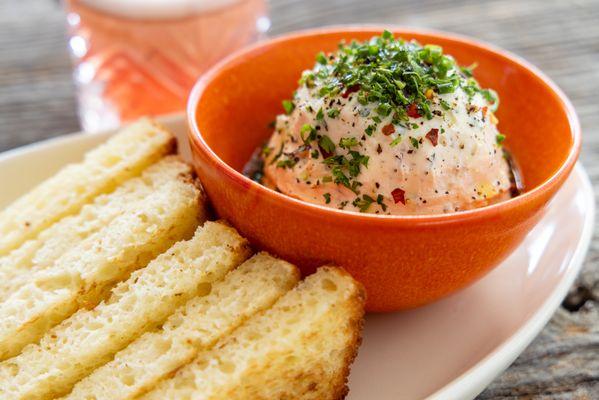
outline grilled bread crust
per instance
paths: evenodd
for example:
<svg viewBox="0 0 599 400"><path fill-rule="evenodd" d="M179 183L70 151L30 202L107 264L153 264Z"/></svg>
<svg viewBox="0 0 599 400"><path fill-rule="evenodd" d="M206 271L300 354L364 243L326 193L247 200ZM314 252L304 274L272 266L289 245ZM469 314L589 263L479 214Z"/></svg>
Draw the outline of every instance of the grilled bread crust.
<svg viewBox="0 0 599 400"><path fill-rule="evenodd" d="M145 332L155 329L167 319L174 311L188 300L200 294L205 294L212 283L220 279L248 256L247 242L231 228L222 224L209 222L199 228L191 240L178 242L144 268L134 272L128 280L119 284L113 289L109 298L91 310L82 309L44 335L39 344L27 346L21 354L0 364L0 397L14 399L41 399L52 398L67 393L77 381L108 361L119 351Z"/></svg>
<svg viewBox="0 0 599 400"><path fill-rule="evenodd" d="M170 379L162 382L152 391L141 397L146 400L181 399L208 400L225 399L242 399L265 400L269 399L336 400L344 397L347 392L346 384L350 364L359 345L359 330L363 320L364 290L348 274L339 268L325 267L308 277L293 290L284 296L269 310L250 320L231 335L221 340L210 350L201 352L193 362L182 368Z"/></svg>
<svg viewBox="0 0 599 400"><path fill-rule="evenodd" d="M144 169L166 155L174 151L176 142L174 136L150 120L144 119L123 129L104 144L88 152L82 162L69 165L14 202L0 213L0 255L4 255L18 247L26 240L36 237L42 230L66 216L77 213L81 208L99 194L111 192L120 184L127 179L138 174Z"/></svg>
<svg viewBox="0 0 599 400"><path fill-rule="evenodd" d="M188 164L181 162L176 156L168 156L144 170L141 176L127 180L113 192L96 197L93 202L84 206L78 214L64 218L60 220L41 232L35 239L30 239L9 254L0 258L0 302L6 299L12 293L29 281L32 274L51 267L57 259L69 250L113 221L117 217L128 214L132 214L141 208L146 199L163 185L176 179L188 180L192 178L192 169Z"/></svg>
<svg viewBox="0 0 599 400"><path fill-rule="evenodd" d="M31 274L27 283L11 294L0 304L0 360L17 355L25 345L37 342L47 330L56 325L82 307L91 309L102 300L114 284L127 278L131 272L142 267L177 241L191 237L199 221L205 217L201 191L197 188L191 175L183 175L158 187L135 212L118 216L108 224L72 247L58 258L51 267Z"/></svg>
<svg viewBox="0 0 599 400"><path fill-rule="evenodd" d="M176 399L185 400L337 400L346 397L349 371L361 341L365 297L363 287L341 268L324 266L301 282L297 267L264 253L252 254L247 241L223 221L207 222L206 197L190 166L170 155L175 146L174 136L150 120L142 119L117 133L104 144L89 152L81 163L69 165L0 212L0 399L23 400L92 400Z"/></svg>
<svg viewBox="0 0 599 400"><path fill-rule="evenodd" d="M261 253L254 256L226 276L222 281L215 283L207 295L193 298L175 312L159 330L146 333L116 355L114 359L96 370L77 384L65 400L120 400L133 399L140 394L150 389L162 379L191 361L199 351L211 348L217 341L228 334L259 311L270 308L274 302L292 288L299 281L299 271L293 265L265 254Z"/></svg>

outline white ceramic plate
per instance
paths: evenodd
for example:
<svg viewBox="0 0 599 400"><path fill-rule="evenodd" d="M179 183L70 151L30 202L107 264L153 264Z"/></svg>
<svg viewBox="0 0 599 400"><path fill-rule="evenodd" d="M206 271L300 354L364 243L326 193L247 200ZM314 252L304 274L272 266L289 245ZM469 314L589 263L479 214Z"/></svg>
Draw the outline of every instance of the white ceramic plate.
<svg viewBox="0 0 599 400"><path fill-rule="evenodd" d="M479 393L519 355L545 325L562 300L579 271L591 237L594 215L594 200L592 188L580 164L548 208L544 217L516 251L496 269L474 285L432 305L401 313L367 316L364 340L350 378L350 400L451 399L472 399ZM51 175L66 163L80 159L84 151L106 139L110 132L105 133L69 135L0 154L0 207L4 206L41 180ZM181 138L185 138L184 120L180 115L162 120Z"/></svg>

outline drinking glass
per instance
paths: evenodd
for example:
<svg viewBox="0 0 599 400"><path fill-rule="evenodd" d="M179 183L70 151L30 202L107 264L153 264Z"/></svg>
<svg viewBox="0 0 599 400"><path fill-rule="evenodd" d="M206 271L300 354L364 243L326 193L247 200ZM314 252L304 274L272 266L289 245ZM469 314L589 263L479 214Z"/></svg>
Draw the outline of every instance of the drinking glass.
<svg viewBox="0 0 599 400"><path fill-rule="evenodd" d="M221 58L261 37L270 27L265 0L65 0L69 32L69 49L74 61L74 78L77 88L79 115L82 128L87 131L92 131L114 127L124 122L146 115L157 115L183 110L191 87L200 75Z"/></svg>

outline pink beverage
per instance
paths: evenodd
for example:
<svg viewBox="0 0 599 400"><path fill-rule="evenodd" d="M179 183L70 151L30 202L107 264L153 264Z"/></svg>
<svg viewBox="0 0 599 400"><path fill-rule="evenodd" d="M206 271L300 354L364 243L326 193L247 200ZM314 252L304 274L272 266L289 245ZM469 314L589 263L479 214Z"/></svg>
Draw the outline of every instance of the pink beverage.
<svg viewBox="0 0 599 400"><path fill-rule="evenodd" d="M66 0L70 33L69 47L75 61L74 79L78 87L79 114L83 128L90 131L111 127L144 115L155 115L184 110L189 91L199 76L215 63L235 50L259 38L269 28L265 0Z"/></svg>

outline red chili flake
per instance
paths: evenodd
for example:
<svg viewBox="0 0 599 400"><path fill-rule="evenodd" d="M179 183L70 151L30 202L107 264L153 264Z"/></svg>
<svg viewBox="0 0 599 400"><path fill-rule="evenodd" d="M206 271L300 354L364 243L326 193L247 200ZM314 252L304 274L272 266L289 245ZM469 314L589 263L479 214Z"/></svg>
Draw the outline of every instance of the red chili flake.
<svg viewBox="0 0 599 400"><path fill-rule="evenodd" d="M487 111L488 111L488 107L487 106L483 106L485 107L482 107L482 112L483 118L486 117Z"/></svg>
<svg viewBox="0 0 599 400"><path fill-rule="evenodd" d="M382 129L382 133L387 136L388 136L396 131L393 124L387 124L389 125L385 125Z"/></svg>
<svg viewBox="0 0 599 400"><path fill-rule="evenodd" d="M419 118L421 117L421 113L420 115L417 105L414 103L413 103L409 105L407 109L407 115L410 117L415 118Z"/></svg>
<svg viewBox="0 0 599 400"><path fill-rule="evenodd" d="M348 87L342 95L343 98L347 98L351 93L357 92L361 88L360 84L355 84L353 85Z"/></svg>
<svg viewBox="0 0 599 400"><path fill-rule="evenodd" d="M433 128L424 136L433 144L431 145L436 146L438 143L438 134L439 130L437 128Z"/></svg>
<svg viewBox="0 0 599 400"><path fill-rule="evenodd" d="M405 205L405 191L399 188L395 188L391 193L395 203L396 205L399 201L400 202Z"/></svg>

